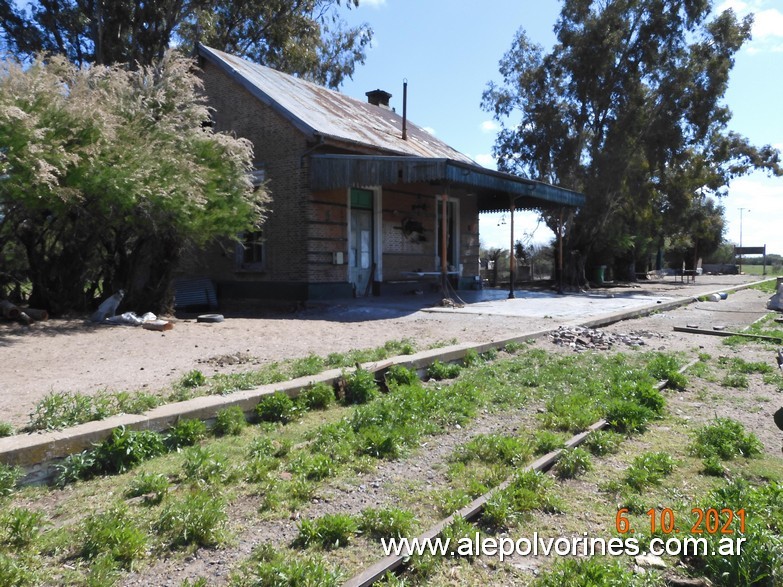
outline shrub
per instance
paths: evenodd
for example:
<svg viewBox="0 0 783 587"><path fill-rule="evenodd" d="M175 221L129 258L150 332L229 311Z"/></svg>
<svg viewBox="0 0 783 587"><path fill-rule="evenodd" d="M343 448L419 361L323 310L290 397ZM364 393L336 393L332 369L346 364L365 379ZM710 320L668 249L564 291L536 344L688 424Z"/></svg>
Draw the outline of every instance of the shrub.
<svg viewBox="0 0 783 587"><path fill-rule="evenodd" d="M358 525L359 530L365 534L375 539L388 538L400 538L408 536L412 533L414 520L414 515L410 512L395 508L388 508L386 509L366 509L362 511Z"/></svg>
<svg viewBox="0 0 783 587"><path fill-rule="evenodd" d="M443 363L436 359L427 369L427 375L429 379L439 380L452 379L458 377L461 370L460 366L456 364Z"/></svg>
<svg viewBox="0 0 783 587"><path fill-rule="evenodd" d="M694 441L691 445L692 453L702 458L717 457L723 460L729 460L739 456L750 458L761 454L763 446L755 434L747 432L741 423L729 418L716 418L713 423L705 425L696 431Z"/></svg>
<svg viewBox="0 0 783 587"><path fill-rule="evenodd" d="M144 461L165 453L166 449L162 438L159 434L148 430L138 431L128 430L123 426L113 430L110 438L96 447L94 456L96 473L106 473L110 474L123 473Z"/></svg>
<svg viewBox="0 0 783 587"><path fill-rule="evenodd" d="M343 384L344 402L347 404L364 404L374 399L378 396L378 386L372 372L359 368L343 377Z"/></svg>
<svg viewBox="0 0 783 587"><path fill-rule="evenodd" d="M327 408L334 402L335 398L334 389L331 385L324 382L319 382L307 386L300 394L298 399L303 406L308 410L322 410Z"/></svg>
<svg viewBox="0 0 783 587"><path fill-rule="evenodd" d="M167 442L173 450L177 450L183 447L192 446L207 436L207 429L206 425L203 421L196 419L179 419L169 431L167 435Z"/></svg>
<svg viewBox="0 0 783 587"><path fill-rule="evenodd" d="M298 409L294 402L288 395L281 391L278 391L273 394L262 399L256 407L256 411L260 420L270 422L280 422L284 424L291 422L298 416Z"/></svg>
<svg viewBox="0 0 783 587"><path fill-rule="evenodd" d="M134 561L142 557L146 551L147 541L146 535L128 516L127 509L123 506L116 506L105 512L89 516L84 522L82 556L93 560L101 554L105 554L128 569Z"/></svg>
<svg viewBox="0 0 783 587"><path fill-rule="evenodd" d="M214 429L215 434L222 436L236 436L241 434L247 423L243 410L238 406L231 406L218 411L216 415Z"/></svg>
<svg viewBox="0 0 783 587"><path fill-rule="evenodd" d="M564 450L561 454L554 468L555 473L560 479L574 478L592 469L592 464L590 454L583 449L578 448Z"/></svg>
<svg viewBox="0 0 783 587"><path fill-rule="evenodd" d="M168 479L165 475L143 472L132 479L126 494L129 498L143 496L146 504L156 504L161 502L167 493L170 484Z"/></svg>
<svg viewBox="0 0 783 587"><path fill-rule="evenodd" d="M345 514L327 514L315 520L304 519L299 525L299 534L295 541L296 545L305 547L316 545L328 550L346 546L358 530L358 524L354 518Z"/></svg>
<svg viewBox="0 0 783 587"><path fill-rule="evenodd" d="M0 463L0 497L4 497L9 495L14 491L18 481L22 476L23 472L21 468L17 466L12 466Z"/></svg>
<svg viewBox="0 0 783 587"><path fill-rule="evenodd" d="M225 540L224 530L227 520L227 516L224 510L225 505L222 499L207 491L196 489L177 501L168 504L164 509L156 527L158 531L167 535L174 546L194 545L199 546L215 546L220 544Z"/></svg>

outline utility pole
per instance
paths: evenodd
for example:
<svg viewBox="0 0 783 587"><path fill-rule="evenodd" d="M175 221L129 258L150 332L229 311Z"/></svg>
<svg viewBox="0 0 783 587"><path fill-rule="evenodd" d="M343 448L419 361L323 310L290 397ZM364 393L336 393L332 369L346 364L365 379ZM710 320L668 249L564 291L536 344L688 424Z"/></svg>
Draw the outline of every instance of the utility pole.
<svg viewBox="0 0 783 587"><path fill-rule="evenodd" d="M747 211L750 212L750 209L741 207L737 209L739 209L740 213L740 235L739 246L740 250L739 257L739 274L742 274L742 258L743 236L742 238L743 232L743 211Z"/></svg>

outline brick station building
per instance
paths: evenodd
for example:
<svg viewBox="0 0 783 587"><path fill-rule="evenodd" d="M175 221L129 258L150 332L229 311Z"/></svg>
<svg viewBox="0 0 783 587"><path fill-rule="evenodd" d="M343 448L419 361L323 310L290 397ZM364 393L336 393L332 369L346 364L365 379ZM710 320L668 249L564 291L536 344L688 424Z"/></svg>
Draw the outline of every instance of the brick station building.
<svg viewBox="0 0 783 587"><path fill-rule="evenodd" d="M564 208L582 205L583 195L565 189L484 168L392 110L388 105L391 94L378 89L367 93L368 101L353 99L337 92L205 46L198 46L199 63L216 130L232 132L253 142L257 180L263 181L272 198L268 218L259 232L245 235L244 242L229 253L213 250L196 254L187 268L188 274L206 276L216 282L221 298L306 300L369 295L383 295L446 277L455 288L474 288L479 276L479 212L528 208Z"/></svg>

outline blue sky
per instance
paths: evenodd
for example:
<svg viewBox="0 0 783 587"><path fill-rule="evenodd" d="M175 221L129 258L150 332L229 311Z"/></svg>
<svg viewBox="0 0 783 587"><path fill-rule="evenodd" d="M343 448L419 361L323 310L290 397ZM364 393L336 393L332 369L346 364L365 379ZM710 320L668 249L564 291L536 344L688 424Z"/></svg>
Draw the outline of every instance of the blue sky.
<svg viewBox="0 0 783 587"><path fill-rule="evenodd" d="M522 26L533 41L549 49L555 40L552 29L560 10L560 3L554 0L381 0L360 0L360 7L347 13L348 22L367 22L375 30L373 45L368 52L366 61L340 89L343 93L362 100L367 90L380 88L392 93L391 105L402 112L402 80L408 80L408 116L415 123L431 130L440 138L485 166L495 168L491 153L497 130L490 114L481 109L481 95L490 80L500 81L497 62L509 48L516 31ZM780 103L783 98L783 0L721 0L715 3L716 9L733 8L741 17L750 12L756 14L752 40L738 53L726 100L734 116L729 128L746 136L756 145L771 144L783 150L783 119L780 115ZM727 238L738 244L740 231L739 208L744 208L742 227L744 246L767 246L768 252L783 253L783 178L767 178L764 174L757 173L733 181L724 203L728 223ZM489 215L482 218L480 229L482 244L508 247L508 224L499 227L499 216ZM535 215L530 214L515 223L516 234L529 234L534 242L547 242L553 235L542 225L536 231Z"/></svg>

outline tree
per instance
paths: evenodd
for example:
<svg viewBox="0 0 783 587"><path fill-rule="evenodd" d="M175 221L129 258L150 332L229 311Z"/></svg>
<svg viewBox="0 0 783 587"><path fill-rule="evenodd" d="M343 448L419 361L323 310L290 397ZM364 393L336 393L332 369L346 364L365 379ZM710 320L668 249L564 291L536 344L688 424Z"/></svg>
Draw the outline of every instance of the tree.
<svg viewBox="0 0 783 587"><path fill-rule="evenodd" d="M703 191L720 197L732 179L758 167L780 175L779 153L771 147L755 148L744 138L726 129L732 114L722 102L736 53L750 36L751 17L739 21L730 9L712 18L709 0L565 0L555 31L558 41L548 54L530 42L522 29L500 64L503 85L489 84L482 101L502 125L494 150L500 170L555 183L586 193L587 203L567 225L566 246L573 253L565 257L573 263L605 264L612 261L630 272L660 246L664 238L682 230L679 220L689 216L700 204ZM555 216L545 218L554 230Z"/></svg>
<svg viewBox="0 0 783 587"><path fill-rule="evenodd" d="M248 141L214 133L206 123L210 116L191 60L171 51L158 63L131 72L119 67L77 67L62 57L38 59L25 69L15 61L4 61L0 70L0 143L6 147L0 165L0 261L12 260L15 271L26 276L32 284L31 303L57 313L86 308L97 294L126 288L128 307L157 311L167 309L171 300L170 281L182 251L190 244L201 245L215 238L235 235L263 221L266 191L254 189L248 175L252 167L252 146Z"/></svg>
<svg viewBox="0 0 783 587"><path fill-rule="evenodd" d="M198 40L219 49L231 52L272 67L336 88L353 73L356 63L363 63L372 32L367 24L350 28L338 14L342 6L351 7L359 4L356 0L310 0L256 0L248 2L233 2L226 0L42 0L34 1L21 8L12 0L0 0L0 28L11 51L19 56L28 57L42 52L66 55L73 63L148 65L161 58L173 41L192 48Z"/></svg>

